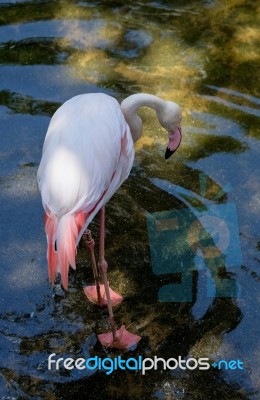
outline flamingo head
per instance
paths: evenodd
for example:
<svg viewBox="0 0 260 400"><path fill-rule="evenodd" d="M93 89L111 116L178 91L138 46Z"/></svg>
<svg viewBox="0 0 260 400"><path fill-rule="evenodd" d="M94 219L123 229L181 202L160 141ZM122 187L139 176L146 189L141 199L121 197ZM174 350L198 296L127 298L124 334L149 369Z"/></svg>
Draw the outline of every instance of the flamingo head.
<svg viewBox="0 0 260 400"><path fill-rule="evenodd" d="M175 103L169 101L165 101L162 108L161 108L157 112L158 119L163 128L167 131L169 140L167 146L165 154L165 159L167 159L176 151L180 144L182 136L181 123L182 116L180 107Z"/></svg>
<svg viewBox="0 0 260 400"><path fill-rule="evenodd" d="M168 131L168 135L169 139L166 150L165 155L165 159L167 159L176 151L179 146L181 142L182 134L182 130L180 124L179 124L177 128L173 131Z"/></svg>

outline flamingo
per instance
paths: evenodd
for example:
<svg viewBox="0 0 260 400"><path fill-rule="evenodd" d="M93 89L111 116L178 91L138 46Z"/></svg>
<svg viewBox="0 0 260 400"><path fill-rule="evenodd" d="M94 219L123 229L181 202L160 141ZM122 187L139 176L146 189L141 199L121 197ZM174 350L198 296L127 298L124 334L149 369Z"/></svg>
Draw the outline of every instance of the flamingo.
<svg viewBox="0 0 260 400"><path fill-rule="evenodd" d="M61 280L64 290L68 290L68 276L69 266L76 270L76 248L82 236L90 253L95 285L87 286L84 290L89 300L100 306L107 306L111 328L111 332L98 335L98 340L106 347L126 348L136 343L142 338L127 331L124 326L116 331L113 312L113 307L120 303L123 298L109 287L107 276L108 265L105 259L105 205L120 186L127 178L133 165L134 155L134 144L142 135L142 120L137 114L138 109L143 106L147 106L155 110L160 124L168 132L168 144L166 149L165 158L169 158L178 147L181 141L181 109L176 103L163 100L156 96L144 93L131 95L120 104L112 97L102 93L90 93L76 96L67 101L56 111L51 120L48 128L43 147L42 156L37 174L38 184L41 195L45 218L45 229L47 240L47 255L49 280L54 285L57 273L61 274ZM99 211L100 214L99 262L97 266L94 251L95 244L88 226ZM104 284L99 284L99 273L102 278Z"/></svg>

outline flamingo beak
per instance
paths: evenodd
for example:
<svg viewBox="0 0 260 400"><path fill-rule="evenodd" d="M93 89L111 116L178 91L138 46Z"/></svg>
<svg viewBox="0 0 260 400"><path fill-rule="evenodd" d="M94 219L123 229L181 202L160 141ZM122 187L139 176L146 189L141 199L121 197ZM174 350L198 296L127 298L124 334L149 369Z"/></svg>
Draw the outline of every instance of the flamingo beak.
<svg viewBox="0 0 260 400"><path fill-rule="evenodd" d="M174 149L172 152L168 146L167 146L165 154L165 159L167 159L174 153Z"/></svg>
<svg viewBox="0 0 260 400"><path fill-rule="evenodd" d="M169 142L168 142L165 154L165 159L167 159L176 151L179 146L181 142L182 135L182 131L180 126L178 126L178 127L175 131L171 132L170 131L168 135L169 137Z"/></svg>

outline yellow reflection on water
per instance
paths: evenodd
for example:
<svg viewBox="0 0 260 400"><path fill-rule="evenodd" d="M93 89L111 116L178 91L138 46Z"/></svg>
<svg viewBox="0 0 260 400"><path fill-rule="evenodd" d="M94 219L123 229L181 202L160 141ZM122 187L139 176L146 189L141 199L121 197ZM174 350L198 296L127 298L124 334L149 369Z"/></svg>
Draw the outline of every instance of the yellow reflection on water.
<svg viewBox="0 0 260 400"><path fill-rule="evenodd" d="M245 26L239 27L234 37L234 42L241 45L235 46L234 51L236 56L238 60L245 61L259 61L259 51L256 50L260 48L260 25L253 27L249 26Z"/></svg>
<svg viewBox="0 0 260 400"><path fill-rule="evenodd" d="M192 111L212 112L216 111L225 114L230 112L228 102L248 106L248 100L244 97L237 98L217 90L218 86L237 91L238 96L248 88L249 94L257 95L257 86L254 82L257 78L256 63L259 57L259 25L257 24L256 7L249 0L247 8L243 0L233 0L229 2L221 1L210 7L199 7L191 3L178 9L179 16L172 19L171 12L163 19L149 17L149 8L145 14L141 12L143 3L126 13L112 7L95 7L87 9L79 7L75 15L75 7L68 7L66 17L62 23L62 27L67 33L66 40L80 44L80 48L75 48L68 60L68 68L69 79L81 80L99 87L115 89L120 99L137 92L148 92L165 99L177 102L183 109L185 123L190 120L189 116ZM164 145L166 138L151 111L141 110L141 116L144 120L144 134L136 148L152 147L156 142ZM139 38L131 42L126 35L128 31L149 33L151 40L150 44L145 46ZM212 97L202 97L198 94L205 89L205 84L216 85L214 96L220 97L220 101L214 103ZM233 115L245 119L248 126L248 115L242 111L232 111ZM189 139L184 134L183 145ZM132 56L130 51L136 51L136 55Z"/></svg>

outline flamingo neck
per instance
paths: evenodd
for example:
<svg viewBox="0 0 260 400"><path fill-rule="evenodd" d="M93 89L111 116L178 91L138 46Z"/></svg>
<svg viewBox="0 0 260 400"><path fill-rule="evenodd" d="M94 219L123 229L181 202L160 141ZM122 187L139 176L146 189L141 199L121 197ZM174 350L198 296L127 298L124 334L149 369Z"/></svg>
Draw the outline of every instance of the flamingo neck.
<svg viewBox="0 0 260 400"><path fill-rule="evenodd" d="M136 94L130 96L123 100L121 104L121 108L124 116L130 128L130 129L134 143L139 140L142 134L142 120L137 114L138 109L143 106L147 106L156 110L157 114L162 110L165 102L161 99L156 96L144 93Z"/></svg>

